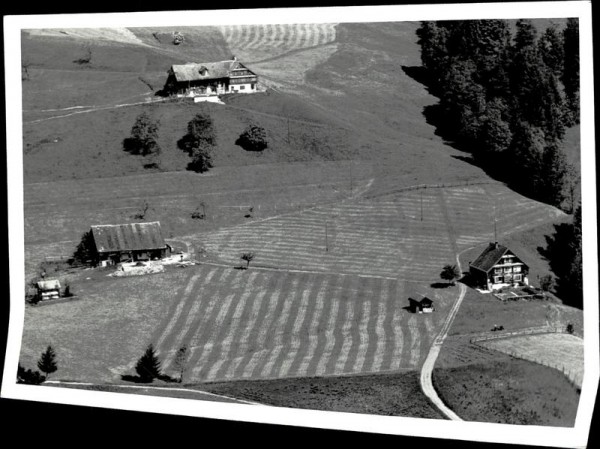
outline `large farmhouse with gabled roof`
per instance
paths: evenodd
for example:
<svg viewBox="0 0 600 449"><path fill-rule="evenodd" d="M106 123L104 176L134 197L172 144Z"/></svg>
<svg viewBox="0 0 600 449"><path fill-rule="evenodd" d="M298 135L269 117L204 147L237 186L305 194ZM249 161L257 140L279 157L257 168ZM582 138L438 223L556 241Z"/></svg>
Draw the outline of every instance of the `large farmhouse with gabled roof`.
<svg viewBox="0 0 600 449"><path fill-rule="evenodd" d="M528 277L529 267L517 256L505 246L493 242L483 251L475 261L469 264L470 268L470 274L476 285L489 290L503 286L518 283L523 283L528 284Z"/></svg>
<svg viewBox="0 0 600 449"><path fill-rule="evenodd" d="M160 222L150 222L146 223L137 223L110 225L95 225L90 227L95 246L96 264L101 266L112 265L127 261L139 261L164 258L170 253L170 246L166 244L161 231Z"/></svg>
<svg viewBox="0 0 600 449"><path fill-rule="evenodd" d="M182 96L212 96L230 93L252 93L257 92L258 76L233 56L233 59L224 61L214 62L190 63L174 65L168 70L168 77L164 89L167 94Z"/></svg>

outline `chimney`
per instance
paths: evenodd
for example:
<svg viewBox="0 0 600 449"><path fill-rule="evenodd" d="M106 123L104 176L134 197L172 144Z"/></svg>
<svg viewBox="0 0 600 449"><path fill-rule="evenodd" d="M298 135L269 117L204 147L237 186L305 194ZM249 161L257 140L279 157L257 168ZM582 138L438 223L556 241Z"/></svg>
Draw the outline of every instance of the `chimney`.
<svg viewBox="0 0 600 449"><path fill-rule="evenodd" d="M498 245L499 246L497 241L495 242L494 243L494 249L498 249Z"/></svg>

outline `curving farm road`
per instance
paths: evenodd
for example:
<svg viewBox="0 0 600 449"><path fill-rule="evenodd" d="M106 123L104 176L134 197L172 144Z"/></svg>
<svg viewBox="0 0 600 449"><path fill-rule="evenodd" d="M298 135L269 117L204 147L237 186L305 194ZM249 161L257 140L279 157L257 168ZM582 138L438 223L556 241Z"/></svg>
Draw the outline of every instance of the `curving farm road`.
<svg viewBox="0 0 600 449"><path fill-rule="evenodd" d="M447 336L448 332L464 298L466 291L466 286L460 282L459 287L459 294L457 299L452 307L444 324L438 335L435 339L423 364L421 369L420 380L421 387L423 392L440 411L448 418L455 421L463 421L460 417L445 405L437 393L432 383L432 372L436 361L444 341ZM459 253L456 258L459 271L462 273L459 257Z"/></svg>

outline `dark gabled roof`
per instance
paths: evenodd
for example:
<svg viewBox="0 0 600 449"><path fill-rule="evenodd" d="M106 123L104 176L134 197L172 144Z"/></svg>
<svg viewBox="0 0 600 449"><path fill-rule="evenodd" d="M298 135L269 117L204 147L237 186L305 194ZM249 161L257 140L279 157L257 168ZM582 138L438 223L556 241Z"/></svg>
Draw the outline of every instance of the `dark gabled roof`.
<svg viewBox="0 0 600 449"><path fill-rule="evenodd" d="M507 247L496 243L490 243L487 248L483 251L477 259L469 265L487 273L496 265L503 255L509 252L514 255Z"/></svg>
<svg viewBox="0 0 600 449"><path fill-rule="evenodd" d="M166 244L161 232L160 222L149 222L147 223L140 223L109 225L99 225L91 227L92 232L98 253L140 250L149 250L166 248Z"/></svg>
<svg viewBox="0 0 600 449"><path fill-rule="evenodd" d="M228 78L231 71L239 69L248 69L237 60L228 60L226 61L195 63L190 63L172 66L170 71L175 77L176 81L181 82L205 80ZM205 71L202 69L206 69L204 76L200 73Z"/></svg>
<svg viewBox="0 0 600 449"><path fill-rule="evenodd" d="M432 305L434 301L427 297L423 297L420 302L421 305L425 306Z"/></svg>

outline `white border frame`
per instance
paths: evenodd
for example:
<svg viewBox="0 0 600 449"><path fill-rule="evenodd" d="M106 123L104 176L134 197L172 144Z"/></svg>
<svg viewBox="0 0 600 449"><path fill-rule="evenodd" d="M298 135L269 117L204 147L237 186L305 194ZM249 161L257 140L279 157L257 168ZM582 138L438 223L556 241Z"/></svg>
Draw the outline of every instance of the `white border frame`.
<svg viewBox="0 0 600 449"><path fill-rule="evenodd" d="M591 2L568 1L559 2L509 3L452 4L307 8L126 13L12 16L4 16L7 151L7 178L11 300L11 313L1 396L7 398L201 417L376 433L515 444L538 445L558 447L586 447L599 379L598 292L594 123ZM228 404L188 400L15 384L15 377L20 349L24 315L23 293L24 265L24 238L22 148L22 116L13 111L22 111L20 49L21 29L50 28L219 25L226 24L374 22L496 18L508 19L527 18L559 18L578 17L580 28L581 97L581 155L584 248L583 253L584 273L585 373L577 416L574 428L563 428L467 422L435 421L420 419Z"/></svg>

